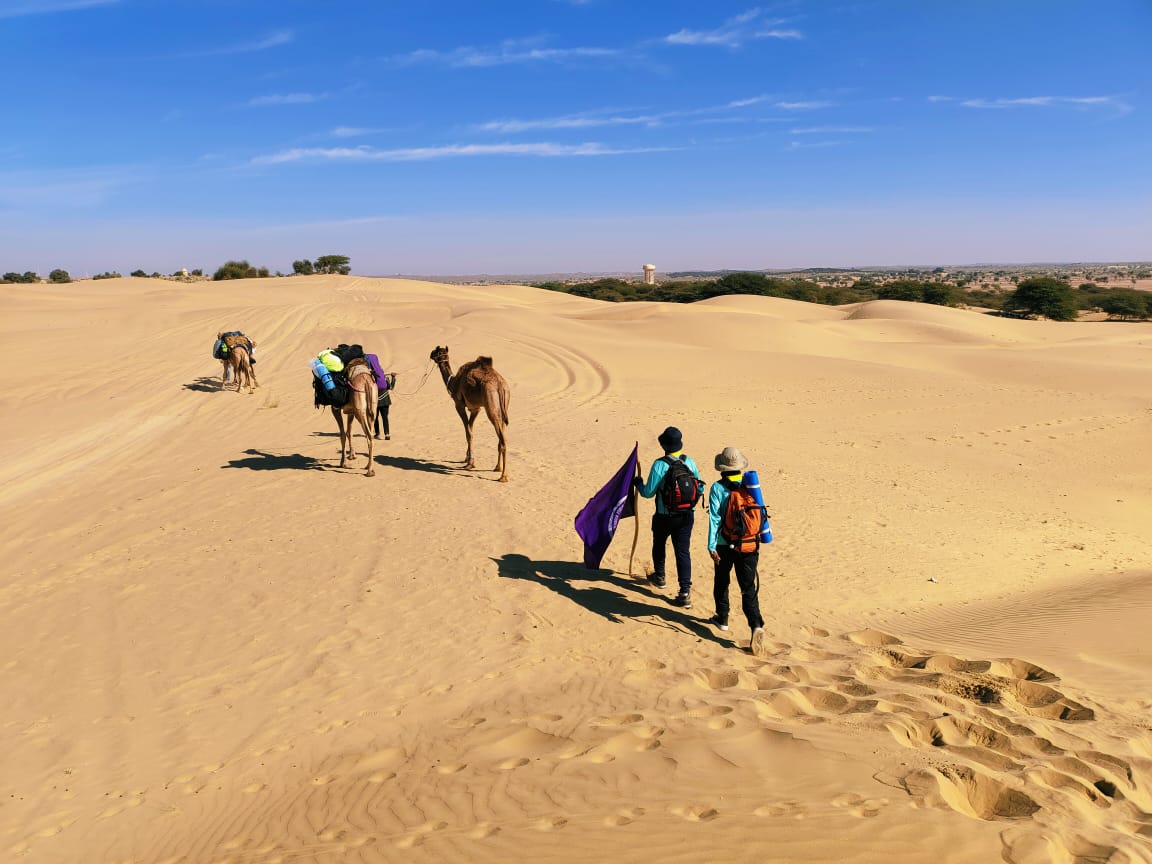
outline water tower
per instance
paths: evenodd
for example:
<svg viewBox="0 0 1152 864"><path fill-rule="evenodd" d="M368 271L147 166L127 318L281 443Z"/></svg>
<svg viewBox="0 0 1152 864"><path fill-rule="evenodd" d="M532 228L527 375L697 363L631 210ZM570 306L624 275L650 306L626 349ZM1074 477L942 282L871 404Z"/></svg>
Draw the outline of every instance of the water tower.
<svg viewBox="0 0 1152 864"><path fill-rule="evenodd" d="M643 267L643 284L652 285L656 284L656 267L652 264L645 264Z"/></svg>

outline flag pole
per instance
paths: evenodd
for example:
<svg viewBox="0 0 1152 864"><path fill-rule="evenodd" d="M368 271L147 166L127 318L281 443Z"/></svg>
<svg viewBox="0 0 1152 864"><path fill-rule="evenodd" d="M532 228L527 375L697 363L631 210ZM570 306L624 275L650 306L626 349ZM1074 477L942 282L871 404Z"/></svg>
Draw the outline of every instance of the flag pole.
<svg viewBox="0 0 1152 864"><path fill-rule="evenodd" d="M634 484L630 488L630 495L635 524L634 529L634 537L630 556L628 573L629 577L633 577L633 562L638 539L639 529L638 496L637 490ZM635 464L635 478L639 480L642 476L638 457Z"/></svg>

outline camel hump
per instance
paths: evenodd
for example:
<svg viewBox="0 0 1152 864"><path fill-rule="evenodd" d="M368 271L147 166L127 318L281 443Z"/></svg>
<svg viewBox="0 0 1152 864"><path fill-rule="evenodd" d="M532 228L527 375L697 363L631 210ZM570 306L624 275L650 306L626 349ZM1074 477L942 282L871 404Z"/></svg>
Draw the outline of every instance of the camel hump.
<svg viewBox="0 0 1152 864"><path fill-rule="evenodd" d="M486 356L479 356L476 361L479 366L485 368L491 368L493 364L493 360L492 357Z"/></svg>

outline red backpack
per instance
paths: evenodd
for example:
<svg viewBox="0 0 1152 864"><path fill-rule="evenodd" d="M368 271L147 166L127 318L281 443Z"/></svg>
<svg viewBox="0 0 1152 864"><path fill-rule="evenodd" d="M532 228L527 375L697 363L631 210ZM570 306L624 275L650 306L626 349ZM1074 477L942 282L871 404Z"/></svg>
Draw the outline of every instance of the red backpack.
<svg viewBox="0 0 1152 864"><path fill-rule="evenodd" d="M729 543L734 550L744 553L756 551L760 544L759 536L764 526L766 513L763 506L757 503L749 489L741 486L731 489L719 529L721 534Z"/></svg>
<svg viewBox="0 0 1152 864"><path fill-rule="evenodd" d="M682 513L690 511L702 497L704 485L681 458L665 457L663 459L669 466L661 485L662 500L668 513Z"/></svg>

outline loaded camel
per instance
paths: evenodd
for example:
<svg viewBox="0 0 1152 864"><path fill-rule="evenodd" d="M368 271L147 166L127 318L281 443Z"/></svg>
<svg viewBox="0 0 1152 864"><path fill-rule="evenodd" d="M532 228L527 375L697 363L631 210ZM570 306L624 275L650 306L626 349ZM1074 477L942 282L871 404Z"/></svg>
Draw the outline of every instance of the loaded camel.
<svg viewBox="0 0 1152 864"><path fill-rule="evenodd" d="M242 383L246 384L249 393L254 393L254 387L259 387L250 359L248 344L254 348L256 343L249 340L245 337L225 337L218 333L217 340L223 338L228 347L228 353L222 361L223 367L221 390L227 389L229 377L227 373L231 370L231 379L236 385L236 392L240 392Z"/></svg>
<svg viewBox="0 0 1152 864"><path fill-rule="evenodd" d="M354 462L356 457L353 442L353 418L358 422L368 442L367 467L365 476L374 477L373 440L371 432L378 400L378 388L370 366L362 357L350 361L344 370L351 392L348 402L343 407L331 406L331 411L338 424L341 442L341 455L340 468L344 468L347 462ZM347 434L345 430L344 415L347 415Z"/></svg>
<svg viewBox="0 0 1152 864"><path fill-rule="evenodd" d="M464 364L453 374L450 365L448 347L437 347L430 353L430 358L438 366L449 394L452 398L457 412L465 428L467 447L464 469L475 469L472 446L473 436L473 425L482 407L494 428L498 439L498 462L493 470L501 472L498 482L507 482L506 457L506 427L509 423L508 409L510 393L507 381L492 367L492 358L483 356Z"/></svg>

